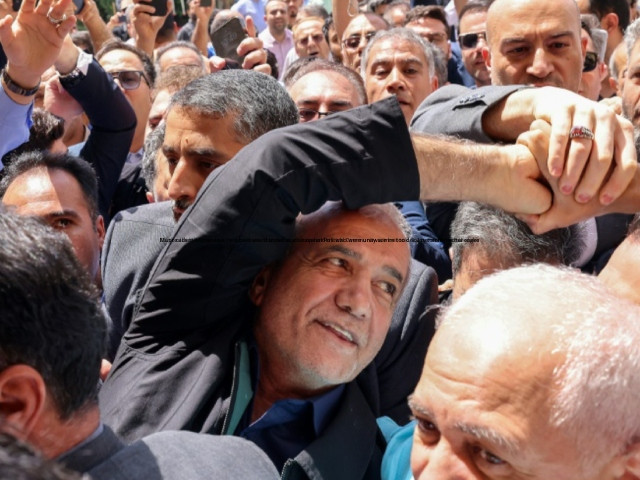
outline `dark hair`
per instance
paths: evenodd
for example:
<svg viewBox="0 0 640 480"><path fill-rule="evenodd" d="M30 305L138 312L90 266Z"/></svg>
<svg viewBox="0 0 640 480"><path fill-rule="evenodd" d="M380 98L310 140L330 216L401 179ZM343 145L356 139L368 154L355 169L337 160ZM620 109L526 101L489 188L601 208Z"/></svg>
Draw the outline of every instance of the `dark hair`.
<svg viewBox="0 0 640 480"><path fill-rule="evenodd" d="M293 101L284 88L272 77L250 70L225 70L196 79L174 95L167 112L177 107L217 118L227 115L234 115L233 125L237 140L245 143L249 143L270 130L297 123L299 116L298 111Z"/></svg>
<svg viewBox="0 0 640 480"><path fill-rule="evenodd" d="M94 48L92 40L90 35L88 31L77 31L72 33L71 34L71 38L74 44L87 53L94 55Z"/></svg>
<svg viewBox="0 0 640 480"><path fill-rule="evenodd" d="M78 261L73 249L66 236L46 226L37 219L0 211L0 334L0 368L21 364L29 365L41 375L62 419L67 419L80 410L95 404L102 356L105 349L106 325L95 287Z"/></svg>
<svg viewBox="0 0 640 480"><path fill-rule="evenodd" d="M69 174L77 181L82 191L87 204L87 208L91 217L94 222L99 214L97 206L98 190L96 175L93 169L89 163L82 159L69 154L54 154L44 151L37 150L25 153L17 157L6 169L5 175L0 184L0 198L4 196L10 184L19 176L33 169L54 169L61 170Z"/></svg>
<svg viewBox="0 0 640 480"><path fill-rule="evenodd" d="M34 108L32 114L32 124L30 128L29 140L13 150L9 151L3 156L2 161L6 168L9 165L19 156L24 153L37 150L48 150L56 140L62 138L64 131L64 120L41 108Z"/></svg>
<svg viewBox="0 0 640 480"><path fill-rule="evenodd" d="M450 29L445 11L442 7L433 5L427 6L416 6L406 13L405 26L409 23L424 18L431 18L439 21L444 24L447 35L448 37L450 34Z"/></svg>
<svg viewBox="0 0 640 480"><path fill-rule="evenodd" d="M194 80L203 76L207 75L201 67L195 66L174 65L162 72L159 72L156 83L152 92L152 99L155 100L155 97L160 90L167 90L173 93L183 88Z"/></svg>
<svg viewBox="0 0 640 480"><path fill-rule="evenodd" d="M125 50L132 53L138 57L143 66L143 70L150 86L152 88L154 85L156 77L156 71L153 63L150 57L142 50L120 40L112 40L105 44L97 53L95 57L98 61L106 54L114 50Z"/></svg>
<svg viewBox="0 0 640 480"><path fill-rule="evenodd" d="M583 245L582 237L577 225L553 230L541 235L534 235L527 225L513 216L497 208L473 202L461 202L451 226L451 237L466 240L453 243L452 268L454 275L459 272L466 253L470 251L479 252L498 262L516 266L526 263L536 263L540 262L570 265L578 259Z"/></svg>
<svg viewBox="0 0 640 480"><path fill-rule="evenodd" d="M318 17L324 20L328 18L329 14L323 6L319 5L306 5L299 9L298 15L302 14L305 18L310 17Z"/></svg>
<svg viewBox="0 0 640 480"><path fill-rule="evenodd" d="M297 75L297 72L306 65L314 62L320 60L320 58L316 56L311 56L309 57L302 57L297 59L290 64L284 74L282 79L282 83L286 86L291 84L292 78Z"/></svg>
<svg viewBox="0 0 640 480"><path fill-rule="evenodd" d="M630 9L628 0L589 0L589 12L595 14L598 18L600 20L609 13L615 13L618 17L618 26L623 34L630 23Z"/></svg>
<svg viewBox="0 0 640 480"><path fill-rule="evenodd" d="M321 59L303 64L300 68L295 71L294 75L286 78L285 82L285 86L288 90L299 80L303 77L313 72L324 71L334 72L348 80L357 92L360 101L363 106L367 103L367 96L366 91L362 77L353 70L341 64L327 60Z"/></svg>
<svg viewBox="0 0 640 480"><path fill-rule="evenodd" d="M467 13L480 12L487 12L490 6L491 0L471 0L465 4L461 10L458 16L458 23Z"/></svg>
<svg viewBox="0 0 640 480"><path fill-rule="evenodd" d="M156 71L159 77L163 74L160 70L160 60L163 55L169 51L176 48L182 48L189 49L198 54L199 62L201 69L205 69L205 63L201 53L197 47L193 43L189 41L176 40L171 42L164 45L157 49L155 56L156 67Z"/></svg>

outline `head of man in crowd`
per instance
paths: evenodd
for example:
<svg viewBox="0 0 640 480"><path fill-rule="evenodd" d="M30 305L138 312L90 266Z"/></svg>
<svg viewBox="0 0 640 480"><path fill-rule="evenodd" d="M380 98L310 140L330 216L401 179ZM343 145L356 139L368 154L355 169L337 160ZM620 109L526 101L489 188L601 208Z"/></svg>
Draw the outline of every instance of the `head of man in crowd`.
<svg viewBox="0 0 640 480"><path fill-rule="evenodd" d="M351 20L343 32L342 41L342 56L344 65L358 72L360 71L361 59L362 53L366 47L370 39L380 30L387 30L389 26L384 19L379 16L372 13L365 13L356 16Z"/></svg>
<svg viewBox="0 0 640 480"><path fill-rule="evenodd" d="M438 47L445 55L448 60L451 53L451 48L449 40L450 32L446 14L443 8L438 6L431 5L429 6L416 6L407 13L405 21L405 27L413 31L420 36Z"/></svg>
<svg viewBox="0 0 640 480"><path fill-rule="evenodd" d="M265 22L270 33L274 38L279 39L283 38L287 25L287 5L285 1L281 0L267 0L265 7Z"/></svg>
<svg viewBox="0 0 640 480"><path fill-rule="evenodd" d="M616 248L605 267L601 272L598 277L612 291L618 295L640 305L640 292L637 287L640 280L640 216L636 215L629 228L628 234L624 241Z"/></svg>
<svg viewBox="0 0 640 480"><path fill-rule="evenodd" d="M38 219L19 216L6 211L0 213L0 240L3 246L0 250L0 405L0 431L8 433L30 444L48 458L54 458L83 441L97 429L99 424L97 393L101 359L105 344L106 324L99 304L97 292L76 257L66 237L42 224Z"/></svg>
<svg viewBox="0 0 640 480"><path fill-rule="evenodd" d="M166 125L162 121L159 126L152 131L147 137L145 143L145 149L141 164L141 176L144 178L147 189L146 196L148 203L160 202L170 200L168 192L169 183L171 176L167 160L162 151L162 145L164 141Z"/></svg>
<svg viewBox="0 0 640 480"><path fill-rule="evenodd" d="M152 92L152 103L148 117L147 126L145 132L145 139L160 123L164 118L173 94L185 87L190 82L207 74L198 66L175 66L169 68L158 76L155 87Z"/></svg>
<svg viewBox="0 0 640 480"><path fill-rule="evenodd" d="M319 17L309 17L297 21L292 30L295 50L299 57L318 57L322 59L329 59L329 46L324 36L323 30L324 20Z"/></svg>
<svg viewBox="0 0 640 480"><path fill-rule="evenodd" d="M152 61L146 53L139 49L124 42L118 41L113 41L104 46L96 55L96 59L107 73L111 74L132 106L136 115L137 125L129 152L137 152L143 147L146 124L151 106L151 93L155 80L155 68Z"/></svg>
<svg viewBox="0 0 640 480"><path fill-rule="evenodd" d="M490 6L487 19L487 29L490 52L487 62L490 67L492 85L531 84L535 86L555 86L577 92L579 86L583 64L585 44L581 39L581 26L579 12L574 0L496 0Z"/></svg>
<svg viewBox="0 0 640 480"><path fill-rule="evenodd" d="M273 129L297 123L298 111L288 94L272 77L248 70L225 70L212 75L208 75L195 80L173 96L166 115L166 131L162 150L167 159L171 176L169 187L169 195L174 202L173 212L176 221L193 201L204 181L213 170L227 162L243 147L263 134Z"/></svg>
<svg viewBox="0 0 640 480"><path fill-rule="evenodd" d="M610 74L609 81L611 89L615 91L618 97L622 97L622 92L626 74L628 60L626 42L621 42L614 50L609 61L609 70Z"/></svg>
<svg viewBox="0 0 640 480"><path fill-rule="evenodd" d="M636 21L628 27L625 36L625 41L628 59L626 75L622 89L622 106L624 116L632 122L634 126L636 143L636 149L640 144L640 40L640 22Z"/></svg>
<svg viewBox="0 0 640 480"><path fill-rule="evenodd" d="M640 415L637 408L637 398L640 393L640 351L637 347L640 337L639 308L610 293L596 278L568 269L539 264L503 271L481 280L447 311L429 347L420 381L410 399L410 406L417 420L411 457L412 470L416 480L455 478L473 479L602 480L639 478L640 472Z"/></svg>
<svg viewBox="0 0 640 480"><path fill-rule="evenodd" d="M334 21L332 16L329 16L325 21L323 28L323 32L325 36L325 39L330 48L331 56L333 61L341 64L343 59L342 58L342 49L340 40L337 33Z"/></svg>
<svg viewBox="0 0 640 480"><path fill-rule="evenodd" d="M84 160L67 154L57 155L42 151L32 151L19 156L7 169L0 186L0 196L4 206L20 215L39 217L52 228L63 233L69 238L80 264L84 266L90 278L99 285L99 267L100 253L104 239L105 229L103 218L98 213L97 203L98 191L96 176L90 165Z"/></svg>
<svg viewBox="0 0 640 480"><path fill-rule="evenodd" d="M628 0L575 0L582 14L588 13L596 15L600 22L602 28L607 31L608 37L605 58L608 61L613 51L623 40L624 33L630 22L630 13Z"/></svg>
<svg viewBox="0 0 640 480"><path fill-rule="evenodd" d="M606 32L598 28L597 18L591 14L586 15L581 15L583 27L581 31L581 38L583 42L586 40L586 51L580 85L578 92L581 95L595 101L599 101L602 83L609 73L604 59L604 54L606 46Z"/></svg>
<svg viewBox="0 0 640 480"><path fill-rule="evenodd" d="M266 267L256 277L250 291L250 297L259 309L254 331L260 354L260 382L271 396L274 388L280 395L313 396L354 379L373 359L381 347L389 327L392 314L407 277L410 259L408 245L401 242L390 243L346 242L295 242L288 255L281 262ZM296 239L338 238L403 238L406 233L401 215L393 205L370 205L357 210L345 210L341 203L329 203L316 212L298 219ZM261 395L261 384L257 386L256 403Z"/></svg>
<svg viewBox="0 0 640 480"><path fill-rule="evenodd" d="M155 61L157 74L160 75L172 67L178 66L191 67L197 67L201 69L203 74L209 73L203 57L197 48L192 42L182 41L173 41L159 48L156 53Z"/></svg>
<svg viewBox="0 0 640 480"><path fill-rule="evenodd" d="M303 0L284 0L287 5L287 9L288 27L292 28L296 21L299 9L302 8Z"/></svg>
<svg viewBox="0 0 640 480"><path fill-rule="evenodd" d="M474 79L477 87L491 85L490 73L486 63L484 50L488 49L487 38L487 15L489 4L486 0L472 0L465 5L462 9L459 17L458 38L463 62L466 69Z"/></svg>
<svg viewBox="0 0 640 480"><path fill-rule="evenodd" d="M291 78L289 83L285 85L291 97L297 106L301 122L313 121L335 112L344 111L367 103L366 92L362 78L354 71L340 64L325 60L317 60L304 66Z"/></svg>
<svg viewBox="0 0 640 480"><path fill-rule="evenodd" d="M451 237L461 241L452 242L451 252L453 277L453 299L456 300L482 278L498 271L531 263L545 263L553 265L570 265L577 260L583 247L578 226L572 226L553 230L541 235L534 235L526 224L512 215L494 207L473 202L463 202L459 206L451 226Z"/></svg>
<svg viewBox="0 0 640 480"><path fill-rule="evenodd" d="M406 28L396 28L379 33L369 43L362 56L362 74L364 78L368 98L371 103L392 95L396 95L408 125L419 105L428 95L438 88L438 80L436 76L433 55L425 40Z"/></svg>
<svg viewBox="0 0 640 480"><path fill-rule="evenodd" d="M399 27L403 26L405 21L406 15L410 9L410 3L404 0L393 0L388 6L386 10L383 15L383 19L388 22L389 25L393 27Z"/></svg>

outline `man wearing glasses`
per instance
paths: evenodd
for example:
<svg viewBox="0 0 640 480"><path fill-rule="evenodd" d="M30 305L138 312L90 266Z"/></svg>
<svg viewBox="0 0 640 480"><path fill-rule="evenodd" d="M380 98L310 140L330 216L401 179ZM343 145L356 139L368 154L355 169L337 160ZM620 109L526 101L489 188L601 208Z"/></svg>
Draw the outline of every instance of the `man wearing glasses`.
<svg viewBox="0 0 640 480"><path fill-rule="evenodd" d="M376 14L370 13L365 13L356 16L349 22L343 34L342 41L343 64L356 72L360 71L361 56L370 39L380 30L387 30L389 26L386 21Z"/></svg>
<svg viewBox="0 0 640 480"><path fill-rule="evenodd" d="M486 86L491 84L490 74L483 55L483 50L488 50L486 27L486 22L488 7L488 2L485 0L472 0L463 7L460 13L459 20L459 33L458 38L463 62L466 69L473 78L475 82L476 87Z"/></svg>
<svg viewBox="0 0 640 480"><path fill-rule="evenodd" d="M137 122L135 133L129 151L127 163L137 163L141 160L143 151L145 130L151 106L151 91L155 78L155 71L151 59L141 50L120 41L116 41L108 44L97 53L96 58L107 73L111 74L114 79L135 111Z"/></svg>

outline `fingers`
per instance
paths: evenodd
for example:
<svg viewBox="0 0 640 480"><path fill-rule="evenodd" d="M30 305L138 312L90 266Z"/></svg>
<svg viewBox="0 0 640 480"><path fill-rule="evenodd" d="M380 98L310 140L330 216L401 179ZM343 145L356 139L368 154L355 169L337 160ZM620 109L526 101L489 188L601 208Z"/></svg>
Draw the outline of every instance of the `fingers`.
<svg viewBox="0 0 640 480"><path fill-rule="evenodd" d="M246 24L247 28L247 33L250 37L254 38L258 35L257 34L254 22L251 16L247 16L245 19Z"/></svg>
<svg viewBox="0 0 640 480"><path fill-rule="evenodd" d="M209 70L210 73L215 73L223 69L226 65L226 61L223 57L213 56L208 59L207 63Z"/></svg>
<svg viewBox="0 0 640 480"><path fill-rule="evenodd" d="M620 119L621 121L620 128L616 131L615 142L618 148L614 152L614 169L609 179L600 192L599 200L602 205L608 205L617 199L627 188L634 177L638 166L635 147L633 125L624 119Z"/></svg>
<svg viewBox="0 0 640 480"><path fill-rule="evenodd" d="M13 17L10 15L8 15L1 19L0 20L0 41L3 45L7 45L10 41L11 30L11 26L13 22Z"/></svg>
<svg viewBox="0 0 640 480"><path fill-rule="evenodd" d="M568 136L572 122L573 110L561 108L555 112L550 122L552 126L550 141L548 163L548 169L551 175L555 177L560 177L564 170L565 157L568 141Z"/></svg>
<svg viewBox="0 0 640 480"><path fill-rule="evenodd" d="M257 38L245 38L239 45L236 52L241 56L245 56L242 65L242 69L250 69L255 68L260 65L266 64L267 56L267 52L262 47L262 41ZM270 73L270 66L269 71Z"/></svg>
<svg viewBox="0 0 640 480"><path fill-rule="evenodd" d="M271 75L272 71L272 69L270 65L265 63L265 64L258 65L254 67L253 66L253 70L267 75Z"/></svg>
<svg viewBox="0 0 640 480"><path fill-rule="evenodd" d="M593 132L595 136L600 138L592 140L587 138L574 138L569 140L567 149L568 151L566 165L562 175L559 181L559 187L562 193L567 194L573 193L580 180L582 174L587 164L591 164L590 160L593 146L600 145L600 140L604 149L601 153L606 156L606 144L609 141L603 137L610 127L609 124L598 123L596 128L596 122L589 113L585 114L576 113L574 117L572 127L578 126L586 128ZM580 195L585 196L588 192L583 189ZM581 201L586 202L590 198L586 198ZM590 192L592 196L594 192Z"/></svg>

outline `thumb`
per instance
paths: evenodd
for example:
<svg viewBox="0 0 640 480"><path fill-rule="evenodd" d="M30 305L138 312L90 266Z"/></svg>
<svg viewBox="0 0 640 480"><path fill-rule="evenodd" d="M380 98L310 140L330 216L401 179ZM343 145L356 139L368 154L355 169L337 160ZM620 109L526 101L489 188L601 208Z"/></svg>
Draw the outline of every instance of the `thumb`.
<svg viewBox="0 0 640 480"><path fill-rule="evenodd" d="M11 26L13 22L13 17L8 14L4 18L0 19L0 41L3 45L7 45L10 41Z"/></svg>

